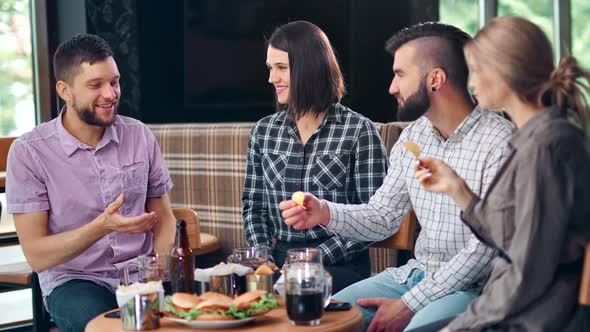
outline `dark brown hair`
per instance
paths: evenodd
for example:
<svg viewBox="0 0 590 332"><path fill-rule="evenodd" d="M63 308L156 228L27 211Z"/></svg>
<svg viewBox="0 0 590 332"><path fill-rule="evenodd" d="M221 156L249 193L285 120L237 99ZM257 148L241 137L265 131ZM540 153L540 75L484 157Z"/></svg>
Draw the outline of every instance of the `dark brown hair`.
<svg viewBox="0 0 590 332"><path fill-rule="evenodd" d="M309 112L318 115L327 109L329 105L338 102L345 93L343 78L335 53L325 33L318 26L306 21L296 21L284 25L276 29L268 40L267 45L288 53L290 73L290 94L287 109L294 119L298 119L303 115ZM277 103L277 110L283 110L284 106Z"/></svg>
<svg viewBox="0 0 590 332"><path fill-rule="evenodd" d="M397 50L402 46L412 41L423 38L429 37L433 37L441 41L438 45L438 52L423 54L429 57L426 62L433 68L422 68L425 72L437 67L444 70L452 86L463 91L467 91L468 77L468 69L463 51L464 45L471 40L471 36L460 29L456 27L438 22L426 22L409 27L398 32L387 41L385 47L386 51L394 57Z"/></svg>
<svg viewBox="0 0 590 332"><path fill-rule="evenodd" d="M103 61L113 56L113 52L111 48L105 40L95 35L83 34L74 37L62 43L57 49L54 55L53 67L55 77L57 81L61 80L71 84L73 79L77 73L80 65L83 63L93 64L98 61Z"/></svg>

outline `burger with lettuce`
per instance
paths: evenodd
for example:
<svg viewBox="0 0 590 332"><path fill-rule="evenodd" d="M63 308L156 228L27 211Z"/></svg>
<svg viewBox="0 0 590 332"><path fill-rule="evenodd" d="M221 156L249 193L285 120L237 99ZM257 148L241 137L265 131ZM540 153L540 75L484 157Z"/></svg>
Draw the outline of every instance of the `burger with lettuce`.
<svg viewBox="0 0 590 332"><path fill-rule="evenodd" d="M171 317L181 318L187 320L224 320L241 319L253 316L262 315L278 306L277 298L263 290L255 290L243 294L233 299L223 294L212 292L205 293L200 296L196 296L188 293L176 293L171 296L166 296L165 301L164 315Z"/></svg>

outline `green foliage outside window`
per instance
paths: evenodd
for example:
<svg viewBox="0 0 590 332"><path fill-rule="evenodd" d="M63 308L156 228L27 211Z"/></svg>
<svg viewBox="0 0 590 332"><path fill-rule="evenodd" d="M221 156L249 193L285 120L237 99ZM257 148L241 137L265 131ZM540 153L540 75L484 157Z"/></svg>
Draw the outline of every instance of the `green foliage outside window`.
<svg viewBox="0 0 590 332"><path fill-rule="evenodd" d="M33 93L32 57L31 50L29 0L0 0L0 136L17 135L29 130L35 125L35 114Z"/></svg>
<svg viewBox="0 0 590 332"><path fill-rule="evenodd" d="M588 22L590 19L590 1L584 0L572 0L572 5L571 9L572 15L572 53L580 62L585 68L590 69L590 29L588 29Z"/></svg>
<svg viewBox="0 0 590 332"><path fill-rule="evenodd" d="M553 39L553 0L498 0L498 15L516 15L526 18L539 25L545 32L555 47L555 42ZM580 62L586 68L590 68L590 29L587 28L587 23L590 18L590 1L584 0L571 0L572 53ZM479 1L475 0L440 0L439 5L440 21L446 23L452 24L460 28L473 35L478 31L479 27L478 13L479 7Z"/></svg>
<svg viewBox="0 0 590 332"><path fill-rule="evenodd" d="M527 19L538 25L544 31L554 47L555 47L555 42L553 39L553 0L521 0L517 1L511 0L500 0L498 4L498 15L501 16L510 15L519 16Z"/></svg>
<svg viewBox="0 0 590 332"><path fill-rule="evenodd" d="M553 38L553 0L498 0L498 15L514 15L523 17L530 20L541 27L551 41L554 49L557 43ZM590 1L586 0L571 0L571 25L572 29L571 33L572 43L571 47L572 53L584 68L590 69L590 30L587 23L590 19ZM464 30L473 36L479 29L479 21L478 17L479 7L479 1L475 0L440 0L439 5L440 21L446 23L454 25Z"/></svg>
<svg viewBox="0 0 590 332"><path fill-rule="evenodd" d="M453 25L474 36L479 29L479 16L478 1L474 0L439 0L439 14L441 22Z"/></svg>

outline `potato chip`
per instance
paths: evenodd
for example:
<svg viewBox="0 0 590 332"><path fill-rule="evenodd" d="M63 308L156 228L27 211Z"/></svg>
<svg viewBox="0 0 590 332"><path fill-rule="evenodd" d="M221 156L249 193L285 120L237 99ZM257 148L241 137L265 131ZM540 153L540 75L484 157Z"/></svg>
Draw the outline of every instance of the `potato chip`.
<svg viewBox="0 0 590 332"><path fill-rule="evenodd" d="M304 198L304 192L300 191L296 191L298 192L293 193L292 198L293 201L300 206L305 209L304 204L303 206Z"/></svg>
<svg viewBox="0 0 590 332"><path fill-rule="evenodd" d="M419 145L411 141L406 141L404 142L403 143L404 147L410 151L415 157L417 159L419 158L420 154L420 149Z"/></svg>

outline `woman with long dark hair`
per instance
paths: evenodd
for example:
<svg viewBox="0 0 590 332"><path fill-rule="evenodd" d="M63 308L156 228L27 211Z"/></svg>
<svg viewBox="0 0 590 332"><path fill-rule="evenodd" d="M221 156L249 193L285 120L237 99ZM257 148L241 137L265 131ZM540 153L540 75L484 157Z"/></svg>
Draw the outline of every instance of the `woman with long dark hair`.
<svg viewBox="0 0 590 332"><path fill-rule="evenodd" d="M313 193L318 197L341 203L365 203L380 186L386 172L387 161L386 153L378 131L370 120L339 103L345 92L343 78L333 49L325 33L314 24L304 21L296 21L277 28L268 41L266 64L269 70L269 81L276 91L277 113L259 120L252 132L248 148L247 165L243 197L243 216L246 239L251 246L272 248L272 254L278 266L283 264L288 249L302 247L318 247L322 249L324 265L334 276L334 292L370 276L370 261L367 248L369 243L345 239L335 235L320 226L307 230L295 230L284 223L278 206L279 202L289 199L294 192L301 191Z"/></svg>

